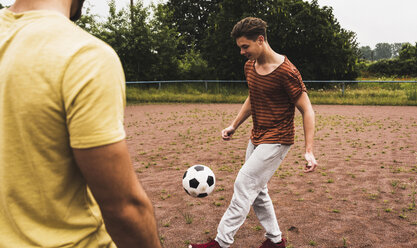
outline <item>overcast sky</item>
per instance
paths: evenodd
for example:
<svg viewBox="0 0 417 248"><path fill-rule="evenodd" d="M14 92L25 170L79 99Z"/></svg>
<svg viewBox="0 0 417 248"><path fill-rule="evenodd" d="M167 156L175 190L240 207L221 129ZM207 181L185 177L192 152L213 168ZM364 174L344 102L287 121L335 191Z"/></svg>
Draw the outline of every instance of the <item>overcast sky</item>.
<svg viewBox="0 0 417 248"><path fill-rule="evenodd" d="M318 0L320 6L331 6L335 17L339 22L343 28L348 30L353 31L357 34L357 40L362 47L368 45L374 48L375 44L385 42L389 43L404 42L409 42L413 44L417 41L417 0L322 0ZM100 15L105 15L108 9L106 0L86 0L92 4L92 11ZM128 5L131 0L116 0L117 7L120 8ZM152 3L164 2L167 0L142 0L146 6ZM14 0L0 0L0 3L7 5L13 4Z"/></svg>

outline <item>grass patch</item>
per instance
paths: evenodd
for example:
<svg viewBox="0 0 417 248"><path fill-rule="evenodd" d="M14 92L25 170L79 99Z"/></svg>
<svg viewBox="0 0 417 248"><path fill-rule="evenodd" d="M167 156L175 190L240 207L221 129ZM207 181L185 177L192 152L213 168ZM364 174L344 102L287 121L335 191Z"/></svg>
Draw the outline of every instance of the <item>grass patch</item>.
<svg viewBox="0 0 417 248"><path fill-rule="evenodd" d="M209 83L206 89L204 83L163 83L159 89L158 84L132 85L128 85L126 91L128 104L143 103L243 103L248 94L248 89L246 83ZM330 89L309 89L309 95L310 99L313 104L361 105L406 105L417 106L417 83L359 83L352 85L347 85L343 95L342 90L338 84Z"/></svg>
<svg viewBox="0 0 417 248"><path fill-rule="evenodd" d="M191 224L193 221L193 215L192 217L191 213L187 213L189 212L185 213L182 213L183 216L185 220L186 224Z"/></svg>

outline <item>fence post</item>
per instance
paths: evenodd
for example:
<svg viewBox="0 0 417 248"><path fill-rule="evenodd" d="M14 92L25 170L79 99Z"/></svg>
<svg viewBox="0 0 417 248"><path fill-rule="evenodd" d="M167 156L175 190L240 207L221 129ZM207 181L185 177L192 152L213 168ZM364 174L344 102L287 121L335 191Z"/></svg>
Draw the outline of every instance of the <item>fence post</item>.
<svg viewBox="0 0 417 248"><path fill-rule="evenodd" d="M208 90L208 85L207 81L205 81L205 85L206 93Z"/></svg>
<svg viewBox="0 0 417 248"><path fill-rule="evenodd" d="M162 89L161 88L161 82L159 82L158 85L158 90Z"/></svg>
<svg viewBox="0 0 417 248"><path fill-rule="evenodd" d="M345 82L342 82L342 97L344 97L345 93Z"/></svg>

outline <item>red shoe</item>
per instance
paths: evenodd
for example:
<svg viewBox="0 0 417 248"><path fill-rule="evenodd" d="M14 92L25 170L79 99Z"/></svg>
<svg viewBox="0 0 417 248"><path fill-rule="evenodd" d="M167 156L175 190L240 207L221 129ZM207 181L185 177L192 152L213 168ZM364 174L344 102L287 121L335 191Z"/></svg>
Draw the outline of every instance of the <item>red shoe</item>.
<svg viewBox="0 0 417 248"><path fill-rule="evenodd" d="M189 245L189 248L221 248L221 247L218 243L217 241L213 240L212 239L209 243L203 244L193 244Z"/></svg>
<svg viewBox="0 0 417 248"><path fill-rule="evenodd" d="M259 248L284 248L286 247L285 243L285 239L281 239L283 240L279 243L273 243L271 240L267 239L266 239Z"/></svg>

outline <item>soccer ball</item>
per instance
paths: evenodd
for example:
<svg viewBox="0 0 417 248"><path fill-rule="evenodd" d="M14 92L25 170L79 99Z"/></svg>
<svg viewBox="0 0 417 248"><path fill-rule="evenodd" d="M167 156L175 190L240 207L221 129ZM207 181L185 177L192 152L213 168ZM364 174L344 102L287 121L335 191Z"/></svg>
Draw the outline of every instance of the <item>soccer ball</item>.
<svg viewBox="0 0 417 248"><path fill-rule="evenodd" d="M182 180L184 190L190 195L194 197L198 197L200 198L208 196L213 190L215 186L215 176L212 170L206 166L202 165L195 165L187 169L183 176L183 182Z"/></svg>

